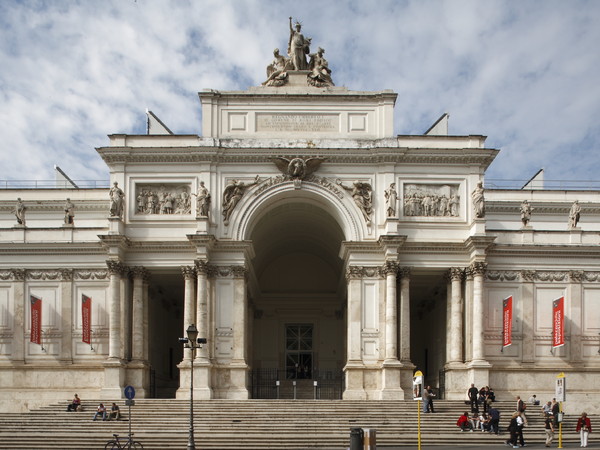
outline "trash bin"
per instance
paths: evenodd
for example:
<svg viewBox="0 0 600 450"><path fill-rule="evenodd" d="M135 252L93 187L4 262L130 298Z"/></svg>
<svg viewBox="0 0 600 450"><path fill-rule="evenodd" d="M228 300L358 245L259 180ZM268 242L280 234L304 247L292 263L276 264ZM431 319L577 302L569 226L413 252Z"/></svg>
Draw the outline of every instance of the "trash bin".
<svg viewBox="0 0 600 450"><path fill-rule="evenodd" d="M350 450L363 450L363 429L361 428L351 428L350 431Z"/></svg>
<svg viewBox="0 0 600 450"><path fill-rule="evenodd" d="M376 450L376 429L364 429L364 436L363 440L364 444L364 450Z"/></svg>

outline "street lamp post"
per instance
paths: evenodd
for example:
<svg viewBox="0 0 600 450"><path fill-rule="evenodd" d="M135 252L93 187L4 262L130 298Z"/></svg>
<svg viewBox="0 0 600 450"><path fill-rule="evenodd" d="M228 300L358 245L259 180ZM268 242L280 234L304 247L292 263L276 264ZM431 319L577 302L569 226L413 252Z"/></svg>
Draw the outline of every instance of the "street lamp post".
<svg viewBox="0 0 600 450"><path fill-rule="evenodd" d="M188 326L186 331L187 337L179 338L179 341L184 344L184 348L188 348L191 350L190 383L190 401L189 424L189 430L187 450L195 450L193 416L194 418L193 407L193 387L194 375L193 375L195 352L196 348L201 348L201 345L207 343L207 338L198 338L198 331L194 324Z"/></svg>

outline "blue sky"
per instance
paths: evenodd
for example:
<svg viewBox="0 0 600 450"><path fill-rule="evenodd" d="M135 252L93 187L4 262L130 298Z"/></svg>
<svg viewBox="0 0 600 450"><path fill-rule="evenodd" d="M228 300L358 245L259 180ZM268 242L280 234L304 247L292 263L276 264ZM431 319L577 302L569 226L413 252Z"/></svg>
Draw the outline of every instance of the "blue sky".
<svg viewBox="0 0 600 450"><path fill-rule="evenodd" d="M1 179L35 180L54 179L53 167L56 163L74 180L108 180L108 171L94 148L108 145L107 135L115 133L145 133L145 108L152 110L174 133L201 134L200 104L196 93L202 89L243 90L262 83L274 47L287 48L288 16L301 21L314 46L324 47L336 84L354 90L392 90L398 93L395 111L395 134L422 134L444 111L450 113L450 134L479 134L488 136L487 146L501 149L485 178L526 180L543 167L549 180L600 180L596 170L600 161L600 1L529 0L525 1L362 0L356 1L187 0L18 1L0 1L0 149Z"/></svg>

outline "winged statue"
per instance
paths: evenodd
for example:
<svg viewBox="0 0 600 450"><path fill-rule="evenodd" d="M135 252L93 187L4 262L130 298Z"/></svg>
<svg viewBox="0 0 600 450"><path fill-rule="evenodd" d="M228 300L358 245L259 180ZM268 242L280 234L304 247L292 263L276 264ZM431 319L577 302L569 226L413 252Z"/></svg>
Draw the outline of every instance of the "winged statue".
<svg viewBox="0 0 600 450"><path fill-rule="evenodd" d="M305 160L297 157L292 159L291 160L283 157L273 157L272 160L277 167L285 176L295 180L304 180L317 170L324 160L326 159L318 157L309 158Z"/></svg>

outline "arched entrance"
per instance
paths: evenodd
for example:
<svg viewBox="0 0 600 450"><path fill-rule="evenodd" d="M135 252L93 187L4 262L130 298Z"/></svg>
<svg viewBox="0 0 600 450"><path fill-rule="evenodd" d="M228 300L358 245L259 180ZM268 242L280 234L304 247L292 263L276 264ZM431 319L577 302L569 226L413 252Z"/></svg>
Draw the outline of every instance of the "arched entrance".
<svg viewBox="0 0 600 450"><path fill-rule="evenodd" d="M342 388L342 369L346 360L345 338L346 334L345 312L346 304L346 286L343 274L343 263L339 256L340 246L345 237L340 225L325 209L323 205L297 198L289 198L273 204L255 223L249 236L256 254L252 262L254 278L250 283L250 305L254 312L250 333L250 362L252 370L251 397L256 398L300 398L304 397L341 398Z"/></svg>

